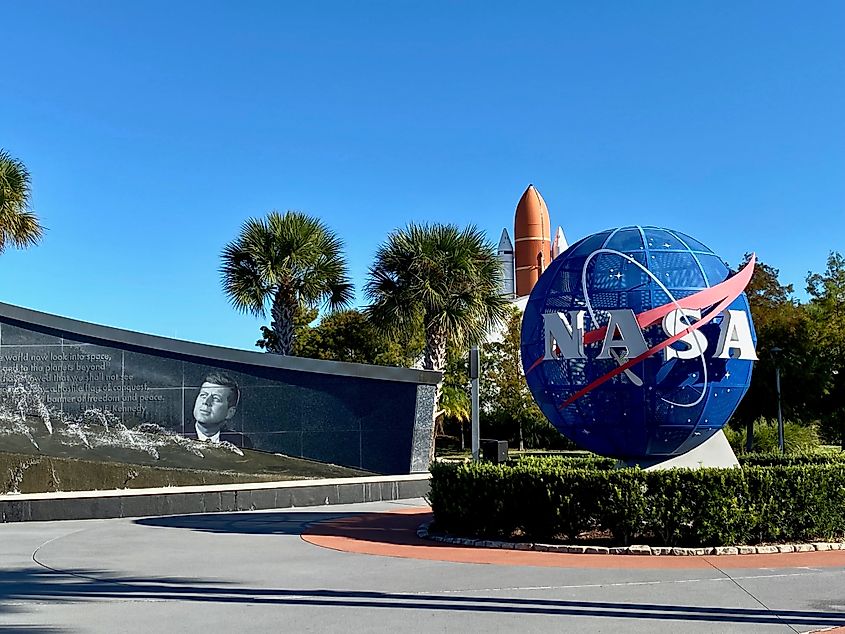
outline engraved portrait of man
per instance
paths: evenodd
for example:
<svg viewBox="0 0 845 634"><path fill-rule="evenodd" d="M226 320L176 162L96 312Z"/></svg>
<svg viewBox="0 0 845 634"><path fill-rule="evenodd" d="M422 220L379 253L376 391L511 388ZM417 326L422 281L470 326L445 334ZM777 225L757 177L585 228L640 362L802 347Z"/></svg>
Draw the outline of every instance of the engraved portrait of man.
<svg viewBox="0 0 845 634"><path fill-rule="evenodd" d="M221 372L212 372L205 377L196 398L193 410L193 414L197 436L199 440L219 442L221 430L225 429L226 423L235 415L240 399L240 390L237 383L227 375Z"/></svg>

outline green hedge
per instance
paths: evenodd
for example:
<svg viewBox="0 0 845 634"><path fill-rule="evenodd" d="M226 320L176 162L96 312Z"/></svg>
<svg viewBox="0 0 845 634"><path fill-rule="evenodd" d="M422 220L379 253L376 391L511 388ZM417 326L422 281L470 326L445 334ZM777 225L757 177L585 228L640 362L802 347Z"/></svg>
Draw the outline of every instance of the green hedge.
<svg viewBox="0 0 845 634"><path fill-rule="evenodd" d="M833 464L838 464L845 463L845 452L837 451L824 452L820 451L804 453L799 453L782 455L778 453L755 453L740 455L738 457L739 462L744 466L765 466L788 465Z"/></svg>
<svg viewBox="0 0 845 634"><path fill-rule="evenodd" d="M534 540L560 539L571 543L585 536L611 535L614 544L647 543L654 545L706 546L785 541L811 541L841 539L845 533L845 462L835 460L822 464L778 464L771 466L748 465L740 469L679 469L648 472L637 469L608 469L599 464L579 469L556 458L531 458L500 466L488 463L433 464L430 499L435 519L435 529L462 535L495 538Z"/></svg>
<svg viewBox="0 0 845 634"><path fill-rule="evenodd" d="M564 455L526 455L520 456L510 461L509 464L514 465L518 464L525 468L530 467L544 468L547 466L554 467L558 466L563 467L597 469L601 470L614 468L618 462L614 459L604 457L593 454L569 455L563 454Z"/></svg>
<svg viewBox="0 0 845 634"><path fill-rule="evenodd" d="M837 450L829 451L817 451L782 455L778 453L763 452L743 454L736 456L741 465L750 466L798 465L817 464L833 464L845 462L845 452ZM619 464L617 460L593 454L547 454L543 455L524 455L512 459L508 464L515 465L532 466L541 468L563 466L574 468L607 469L613 469Z"/></svg>

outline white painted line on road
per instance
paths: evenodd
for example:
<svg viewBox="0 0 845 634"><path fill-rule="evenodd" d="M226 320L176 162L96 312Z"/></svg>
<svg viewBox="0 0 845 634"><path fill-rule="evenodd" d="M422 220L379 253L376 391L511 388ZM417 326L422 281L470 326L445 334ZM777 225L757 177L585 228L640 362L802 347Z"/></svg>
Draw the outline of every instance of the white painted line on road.
<svg viewBox="0 0 845 634"><path fill-rule="evenodd" d="M499 587L487 588L470 588L447 590L435 590L424 592L418 592L406 593L412 595L451 594L473 592L494 592L548 590L567 589L583 589L609 587L625 587L705 582L720 582L731 581L730 577L715 577L708 578L621 582L609 583L578 584L566 585L526 586ZM732 578L736 580L745 580L792 577L814 576L820 573L831 572L842 574L841 570L819 570L815 572L787 573L760 575L751 575Z"/></svg>

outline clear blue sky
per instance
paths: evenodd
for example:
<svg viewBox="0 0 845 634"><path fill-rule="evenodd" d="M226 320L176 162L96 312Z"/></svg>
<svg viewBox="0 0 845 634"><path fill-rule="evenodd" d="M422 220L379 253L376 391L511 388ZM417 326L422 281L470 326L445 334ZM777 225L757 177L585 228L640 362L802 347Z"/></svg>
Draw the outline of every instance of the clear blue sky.
<svg viewBox="0 0 845 634"><path fill-rule="evenodd" d="M620 224L658 224L693 234L733 264L751 249L801 290L807 270L822 270L828 251L845 249L845 2L454 3L421 2L34 2L6 0L0 13L3 66L0 77L0 145L28 164L34 180L33 206L49 230L41 246L0 256L0 301L123 328L251 349L261 322L234 312L220 290L218 255L247 217L293 208L318 216L344 238L354 282L360 290L377 246L391 229L413 221L476 223L496 242L527 183L535 183L570 240Z"/></svg>

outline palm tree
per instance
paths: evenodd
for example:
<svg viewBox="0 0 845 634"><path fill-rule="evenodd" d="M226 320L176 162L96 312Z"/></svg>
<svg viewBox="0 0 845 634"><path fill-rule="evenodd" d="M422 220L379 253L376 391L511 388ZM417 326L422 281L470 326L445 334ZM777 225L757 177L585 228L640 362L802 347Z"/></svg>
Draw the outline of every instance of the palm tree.
<svg viewBox="0 0 845 634"><path fill-rule="evenodd" d="M24 164L0 148L0 254L10 244L17 248L23 248L36 244L43 235L43 229L34 213L29 210L29 206L31 194L30 175Z"/></svg>
<svg viewBox="0 0 845 634"><path fill-rule="evenodd" d="M460 436L460 446L462 451L465 450L464 425L471 420L471 400L466 391L458 386L450 385L443 385L440 399L439 408L435 414L435 420L439 419L441 435L445 424L445 419L449 418L454 420L459 424Z"/></svg>
<svg viewBox="0 0 845 634"><path fill-rule="evenodd" d="M295 337L295 323L297 312L303 307L314 308L323 303L333 310L347 306L352 300L352 287L348 280L347 266L342 253L342 241L320 221L299 212L289 211L284 214L272 210L264 219L249 218L242 227L239 237L224 248L222 255L221 274L224 291L236 309L258 316L265 316L268 303L272 320L270 327L274 336L268 338L267 352L290 355Z"/></svg>
<svg viewBox="0 0 845 634"><path fill-rule="evenodd" d="M374 324L390 334L413 328L421 321L425 340L422 369L444 372L447 360L447 343L461 350L479 342L507 316L508 301L500 294L501 271L495 248L475 226L461 229L454 225L411 225L406 228L394 231L378 250L365 290L372 303L366 310ZM440 402L441 385L437 385L435 404Z"/></svg>

